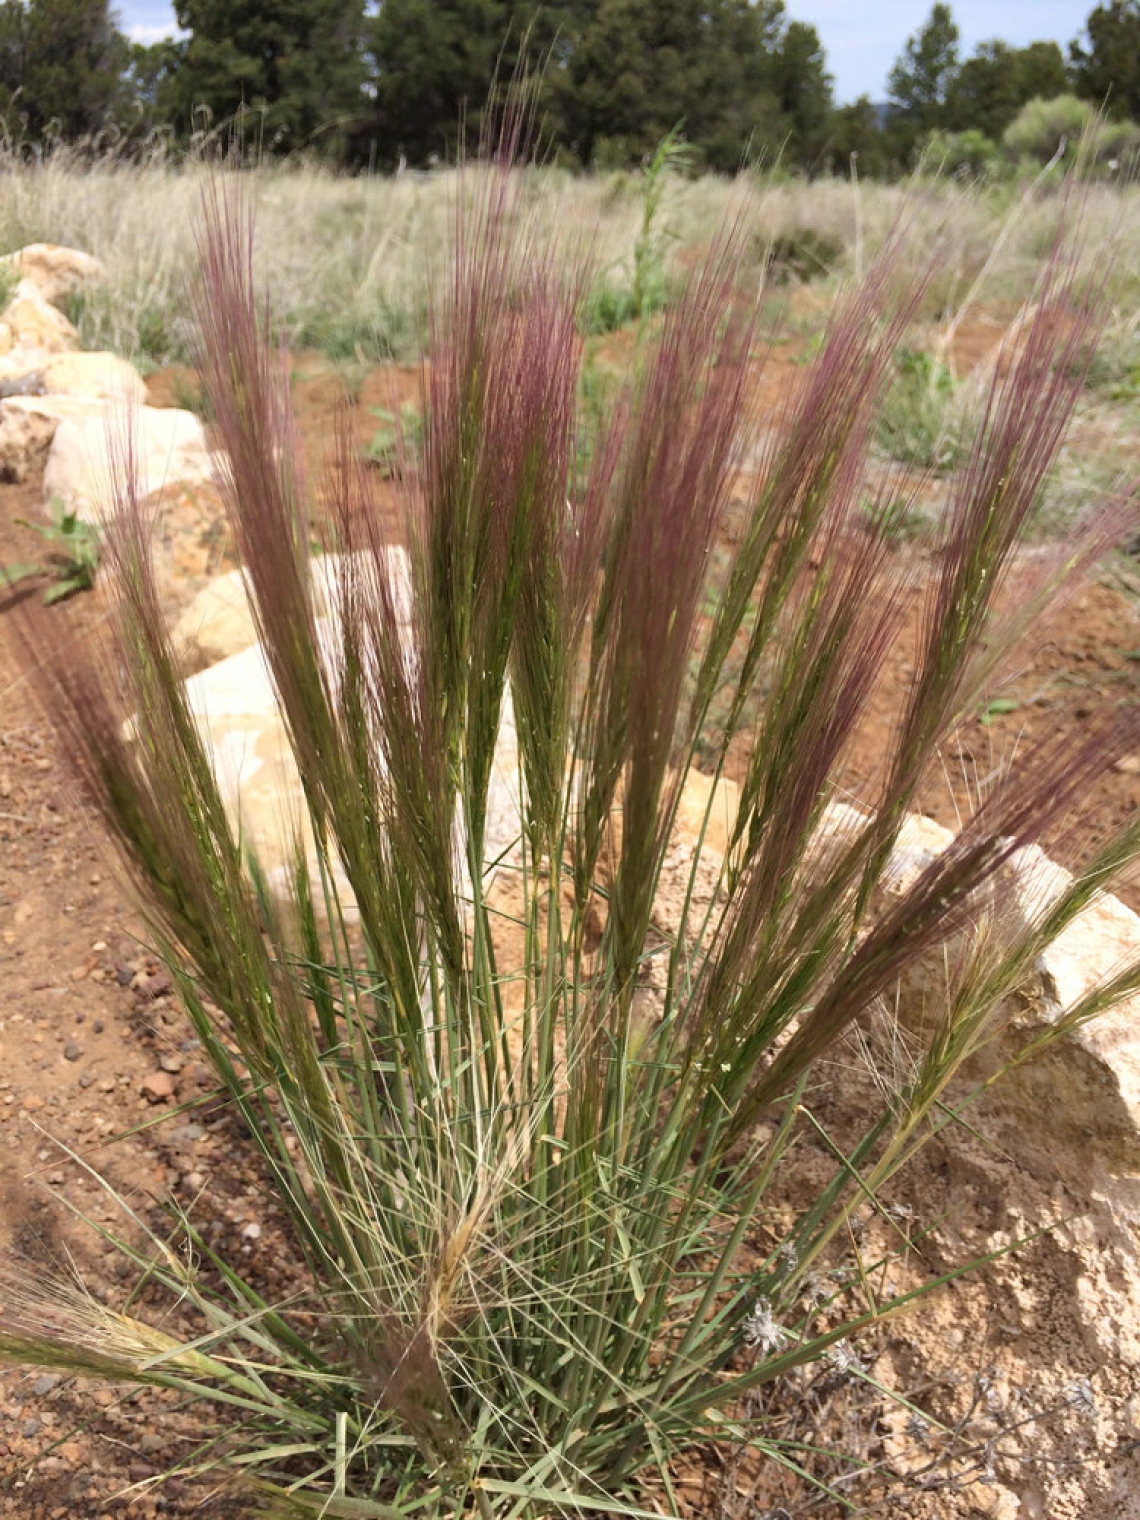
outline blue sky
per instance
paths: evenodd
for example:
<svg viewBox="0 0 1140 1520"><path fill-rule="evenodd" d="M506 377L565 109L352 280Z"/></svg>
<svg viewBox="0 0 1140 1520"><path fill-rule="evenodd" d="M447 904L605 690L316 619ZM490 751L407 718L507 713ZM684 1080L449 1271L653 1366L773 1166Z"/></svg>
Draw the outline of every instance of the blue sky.
<svg viewBox="0 0 1140 1520"><path fill-rule="evenodd" d="M887 74L907 35L918 28L930 11L932 0L839 0L786 0L789 15L813 23L820 33L836 83L836 97L845 102L867 92L874 99L884 98ZM962 34L964 51L970 51L977 42L997 36L1016 44L1051 38L1065 46L1080 30L1094 0L953 0L953 10ZM123 26L140 41L151 41L174 30L173 13L168 0L118 0Z"/></svg>

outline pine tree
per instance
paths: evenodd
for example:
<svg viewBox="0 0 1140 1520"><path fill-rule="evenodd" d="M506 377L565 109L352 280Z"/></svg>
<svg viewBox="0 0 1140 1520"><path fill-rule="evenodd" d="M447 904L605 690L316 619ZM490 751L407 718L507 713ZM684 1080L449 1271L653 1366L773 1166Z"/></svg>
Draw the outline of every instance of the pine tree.
<svg viewBox="0 0 1140 1520"><path fill-rule="evenodd" d="M773 79L780 112L788 133L791 155L795 161L809 166L815 163L824 148L832 109L832 81L826 70L824 50L814 26L793 20L788 26L773 57Z"/></svg>
<svg viewBox="0 0 1140 1520"><path fill-rule="evenodd" d="M682 122L686 139L698 149L708 168L731 173L759 149L780 145L780 110L773 63L785 23L781 0L598 0L588 8L562 75L562 121L566 140L583 163L633 164L645 157L672 127Z"/></svg>
<svg viewBox="0 0 1140 1520"><path fill-rule="evenodd" d="M947 87L945 125L956 131L979 130L996 143L1027 101L1034 98L1050 99L1067 91L1068 83L1063 56L1056 42L1040 42L1019 50L999 39L979 44L972 56L962 64Z"/></svg>
<svg viewBox="0 0 1140 1520"><path fill-rule="evenodd" d="M373 63L376 110L367 127L367 136L387 162L402 158L416 164L454 158L462 122L476 135L510 28L509 0L384 0L368 27L367 48Z"/></svg>
<svg viewBox="0 0 1140 1520"><path fill-rule="evenodd" d="M825 148L822 157L823 165L833 174L846 177L854 170L858 178L874 178L884 173L887 166L887 145L878 110L866 94L854 102L834 110L829 119Z"/></svg>
<svg viewBox="0 0 1140 1520"><path fill-rule="evenodd" d="M893 120L914 140L920 134L943 125L947 92L957 69L959 32L949 4L935 3L928 19L918 32L908 38L903 52L892 68L889 77L889 96L893 109Z"/></svg>
<svg viewBox="0 0 1140 1520"><path fill-rule="evenodd" d="M1108 0L1091 11L1086 24L1086 37L1070 44L1071 69L1077 92L1113 116L1140 119L1140 0Z"/></svg>
<svg viewBox="0 0 1140 1520"><path fill-rule="evenodd" d="M182 129L199 120L203 107L214 124L225 123L249 109L259 112L258 135L265 147L285 151L312 146L336 155L341 149L346 131L360 119L364 103L363 0L175 0L176 20L190 35L177 47L166 98Z"/></svg>
<svg viewBox="0 0 1140 1520"><path fill-rule="evenodd" d="M91 136L119 122L127 97L123 76L129 60L129 45L114 23L107 0L2 0L0 7L0 109L11 132L40 139L49 131L69 140Z"/></svg>

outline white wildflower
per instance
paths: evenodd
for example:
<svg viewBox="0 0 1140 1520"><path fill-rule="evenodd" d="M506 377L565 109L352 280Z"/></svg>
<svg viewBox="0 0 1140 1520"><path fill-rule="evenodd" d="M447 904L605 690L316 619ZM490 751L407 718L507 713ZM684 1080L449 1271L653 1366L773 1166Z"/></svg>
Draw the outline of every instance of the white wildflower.
<svg viewBox="0 0 1140 1520"><path fill-rule="evenodd" d="M743 1322L743 1332L745 1345L759 1350L763 1356L782 1349L788 1342L787 1333L775 1322L770 1303L765 1297L757 1300L752 1313Z"/></svg>

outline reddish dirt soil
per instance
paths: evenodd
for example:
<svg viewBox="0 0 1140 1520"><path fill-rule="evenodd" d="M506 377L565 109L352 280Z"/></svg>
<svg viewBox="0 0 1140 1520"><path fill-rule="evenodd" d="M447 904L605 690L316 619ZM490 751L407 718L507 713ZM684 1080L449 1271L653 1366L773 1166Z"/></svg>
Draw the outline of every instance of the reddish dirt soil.
<svg viewBox="0 0 1140 1520"><path fill-rule="evenodd" d="M0 1252L17 1248L52 1271L74 1262L93 1294L110 1305L122 1303L129 1285L116 1252L68 1214L67 1204L103 1225L138 1235L82 1163L108 1176L144 1222L163 1228L159 1199L173 1191L209 1225L212 1240L261 1266L268 1296L288 1291L274 1225L275 1211L229 1117L208 1107L172 1114L207 1095L212 1084L163 972L145 950L141 922L114 864L105 829L75 792L57 742L36 704L19 609L33 589L0 597L0 1178ZM0 1513L27 1520L245 1512L172 1485L149 1493L145 1483L180 1452L194 1424L161 1395L140 1396L56 1375L0 1373ZM933 778L919 800L937 819L953 824L957 799L978 787L1013 750L1046 735L1065 734L1076 744L1091 723L1140 697L1140 627L1135 599L1097 581L1063 609L1047 618L1003 694L1018 702L1012 712L966 725L943 782ZM803 1502L782 1484L698 1465L685 1478L696 1511L757 1516L766 1504ZM901 636L853 757L852 791L870 781L913 673L912 626ZM299 355L294 393L310 463L319 458L344 397L343 381L318 359ZM1067 1321L1051 1294L1047 1245L1041 1245L1020 1266L1026 1304L1021 1332L1045 1363L1054 1358ZM980 1367L997 1356L985 1274L950 1295L948 1317L961 1326L956 1353L962 1367ZM1140 801L1139 755L1104 780L1081 811L1081 829L1109 827L1129 818ZM40 542L13 519L40 511L39 486L0 486L0 564L34 558ZM97 634L98 599L82 595L50 612L54 640L84 642ZM413 393L415 372L389 369L363 378L357 409L396 407ZM944 1206L944 1164L934 1155L906 1194L925 1212ZM165 373L150 382L152 402L183 403L190 375ZM963 1212L985 1210L989 1188L983 1155ZM971 1504L932 1510L908 1505L891 1514L981 1516ZM1126 1496L1137 1477L1134 1455L1113 1475L1110 1490ZM801 368L783 363L765 375L773 397ZM1076 1344L1061 1348L1077 1372L1096 1372ZM1124 889L1127 901L1140 910L1139 884Z"/></svg>

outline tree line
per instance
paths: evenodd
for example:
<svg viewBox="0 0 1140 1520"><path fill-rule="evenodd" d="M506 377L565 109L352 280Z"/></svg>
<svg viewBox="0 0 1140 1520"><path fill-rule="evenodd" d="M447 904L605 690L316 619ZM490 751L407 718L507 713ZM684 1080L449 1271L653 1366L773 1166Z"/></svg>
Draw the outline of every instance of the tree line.
<svg viewBox="0 0 1140 1520"><path fill-rule="evenodd" d="M472 141L497 88L531 69L539 130L551 157L571 165L607 168L637 164L678 122L702 167L729 173L748 163L779 164L806 173L848 173L853 159L865 176L905 171L933 149L976 168L1034 102L1071 101L1070 111L1044 112L1042 120L1072 122L1077 99L1089 102L1112 122L1140 124L1140 0L1101 0L1065 53L1054 40L1017 48L995 38L963 57L951 5L936 3L924 25L905 41L890 76L887 102L838 105L817 29L788 17L780 0L402 0L174 0L181 37L146 46L129 43L108 0L0 0L0 109L10 140L150 141L160 132L177 145L230 134L270 155L306 151L341 164L419 167L454 159L464 135Z"/></svg>

